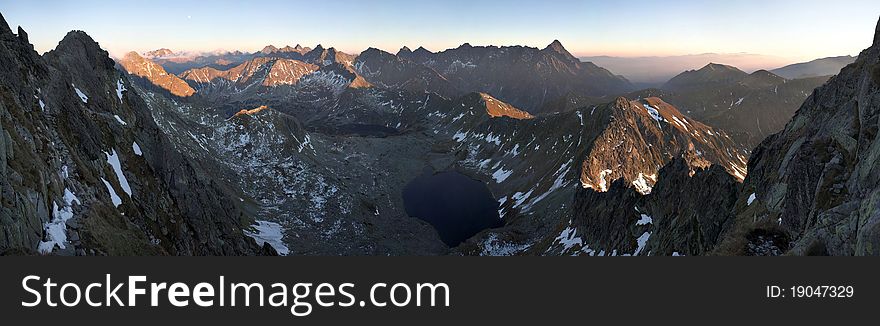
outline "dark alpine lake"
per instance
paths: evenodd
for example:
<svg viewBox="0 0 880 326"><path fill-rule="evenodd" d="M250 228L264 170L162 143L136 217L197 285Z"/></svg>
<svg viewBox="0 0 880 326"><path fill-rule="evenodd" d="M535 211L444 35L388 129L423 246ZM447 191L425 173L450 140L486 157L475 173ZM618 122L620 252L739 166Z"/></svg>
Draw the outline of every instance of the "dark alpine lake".
<svg viewBox="0 0 880 326"><path fill-rule="evenodd" d="M431 224L438 232L442 240L451 247L457 245L483 230L501 226L503 223L498 214L498 203L492 195L486 184L457 172L446 172L434 173L428 172L411 181L403 190L403 197L405 209L409 216L419 218Z"/></svg>

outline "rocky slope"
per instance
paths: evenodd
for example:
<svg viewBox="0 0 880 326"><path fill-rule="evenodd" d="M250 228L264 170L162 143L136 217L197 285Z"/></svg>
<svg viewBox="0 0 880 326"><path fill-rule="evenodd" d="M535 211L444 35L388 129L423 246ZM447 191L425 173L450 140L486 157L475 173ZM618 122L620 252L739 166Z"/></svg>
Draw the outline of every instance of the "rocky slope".
<svg viewBox="0 0 880 326"><path fill-rule="evenodd" d="M602 193L587 189L578 189L571 209L572 217L558 224L554 233L544 239L532 250L532 254L611 256L664 255L705 255L713 250L733 221L734 214L732 209L736 203L739 183L718 165L695 169L682 158L675 158L657 173L660 177L650 194L643 195L633 192L631 188L621 180L614 181L607 192Z"/></svg>
<svg viewBox="0 0 880 326"><path fill-rule="evenodd" d="M433 92L449 98L462 95L462 91L456 88L444 77L431 68L374 48L370 48L361 53L356 59L354 66L355 70L368 81L373 84L384 88L404 90L415 93Z"/></svg>
<svg viewBox="0 0 880 326"><path fill-rule="evenodd" d="M570 220L560 220L554 233L542 240L532 253L579 255L845 255L877 255L880 214L878 210L880 142L877 138L880 119L880 23L874 44L806 100L782 131L765 139L754 151L749 160L747 177L740 186L716 165L691 172L683 160L675 160L660 171L659 180L648 196L637 196L628 191L626 182L615 181L606 194L584 189L576 194Z"/></svg>
<svg viewBox="0 0 880 326"><path fill-rule="evenodd" d="M522 253L541 253L548 248L540 240L554 233L557 221L571 219L572 198L580 188L599 192L609 191L613 181L619 179L634 198L650 193L662 177L658 177L659 170L675 158L685 157L686 174L693 174L711 165L726 175L734 183L745 174L745 153L737 149L728 135L685 117L672 106L656 98L629 100L620 97L614 102L531 119L484 119L478 123L469 123L467 117L477 116L473 109L448 112L437 124L451 128L460 160L459 164L464 170L492 180L489 187L499 199L500 211L506 223L504 227L484 232L458 248L456 253L502 255ZM466 102L453 104L453 108L479 107Z"/></svg>
<svg viewBox="0 0 880 326"><path fill-rule="evenodd" d="M735 231L724 242L719 251L728 254L792 254L877 255L880 242L880 211L878 207L880 176L880 141L877 136L880 114L880 23L873 45L860 53L857 60L844 68L826 84L815 91L803 104L783 131L766 139L755 151L749 161L749 175L739 196Z"/></svg>
<svg viewBox="0 0 880 326"><path fill-rule="evenodd" d="M829 77L820 77L789 80L764 70L748 74L734 67L717 64L710 64L698 70L685 72L666 83L662 90L652 89L639 91L628 95L642 97L657 96L679 108L690 117L729 132L732 138L746 150L751 150L764 138L781 130L793 115L798 106L811 94L813 89L822 85Z"/></svg>
<svg viewBox="0 0 880 326"><path fill-rule="evenodd" d="M130 52L116 62L128 73L133 76L144 79L154 86L167 91L171 94L180 97L185 97L192 96L196 91L179 77L166 72L163 67L139 55L135 52Z"/></svg>
<svg viewBox="0 0 880 326"><path fill-rule="evenodd" d="M241 205L231 200L223 183L206 174L203 166L170 149L169 139L155 125L147 107L126 76L115 69L113 60L84 32L70 32L54 49L41 57L33 49L21 27L15 35L0 16L0 55L4 64L0 70L0 104L3 143L0 147L0 180L2 187L0 218L0 252L21 254L34 253L73 255L152 255L161 254L184 255L245 255L265 252L241 230L252 222ZM270 247L265 247L267 253L275 253Z"/></svg>

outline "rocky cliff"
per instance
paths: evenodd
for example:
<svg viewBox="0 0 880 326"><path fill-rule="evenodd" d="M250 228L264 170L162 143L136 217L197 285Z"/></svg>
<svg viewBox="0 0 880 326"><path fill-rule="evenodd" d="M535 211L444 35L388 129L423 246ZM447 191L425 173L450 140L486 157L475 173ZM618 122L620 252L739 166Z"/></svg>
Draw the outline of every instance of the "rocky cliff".
<svg viewBox="0 0 880 326"><path fill-rule="evenodd" d="M156 126L146 105L135 91L126 75L116 70L114 61L84 32L70 32L55 48L41 57L34 51L22 29L15 35L0 17L0 61L4 62L0 71L0 120L2 144L0 148L0 181L2 185L0 207L0 252L76 255L166 255L241 255L256 254L263 251L241 230L252 221L227 195L222 184L212 179L201 167L170 148L169 140Z"/></svg>

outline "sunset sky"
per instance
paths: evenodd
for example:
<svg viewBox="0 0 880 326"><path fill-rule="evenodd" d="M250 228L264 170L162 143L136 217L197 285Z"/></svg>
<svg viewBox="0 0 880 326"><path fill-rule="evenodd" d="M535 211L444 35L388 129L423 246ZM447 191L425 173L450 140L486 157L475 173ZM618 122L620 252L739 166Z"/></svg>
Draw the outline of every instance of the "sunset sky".
<svg viewBox="0 0 880 326"><path fill-rule="evenodd" d="M787 58L794 61L849 54L854 55L871 44L874 27L880 14L880 0L829 1L811 0L699 1L425 1L279 1L265 0L257 2L229 1L43 1L2 1L0 10L12 28L21 24L40 53L52 49L68 30L83 29L115 56L130 50L141 51L165 47L175 50L207 51L220 49L256 51L268 44L278 45L333 46L345 52L358 53L370 46L394 52L404 45L414 49L421 45L431 50L443 50L468 42L474 45L523 45L543 47L557 38L575 55L656 56L708 53L750 53Z"/></svg>

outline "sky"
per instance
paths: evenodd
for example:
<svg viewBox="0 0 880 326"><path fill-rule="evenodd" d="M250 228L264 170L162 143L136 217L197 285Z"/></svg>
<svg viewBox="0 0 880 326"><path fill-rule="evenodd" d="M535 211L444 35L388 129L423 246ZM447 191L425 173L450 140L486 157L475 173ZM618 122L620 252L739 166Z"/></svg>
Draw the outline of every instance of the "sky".
<svg viewBox="0 0 880 326"><path fill-rule="evenodd" d="M557 38L572 53L578 56L662 56L709 53L749 53L784 58L794 62L839 55L854 55L871 44L874 28L880 15L880 0L780 0L692 1L688 0L570 1L467 0L435 1L392 0L276 1L198 1L180 0L126 1L44 0L40 1L0 0L0 11L13 29L22 25L38 52L51 51L69 30L84 30L113 55L119 56L131 50L140 52L165 47L173 50L201 51L226 50L257 51L267 44L335 47L345 52L357 53L371 46L395 53L401 46L422 47L435 51L455 47L466 42L475 45L523 45L543 48Z"/></svg>

